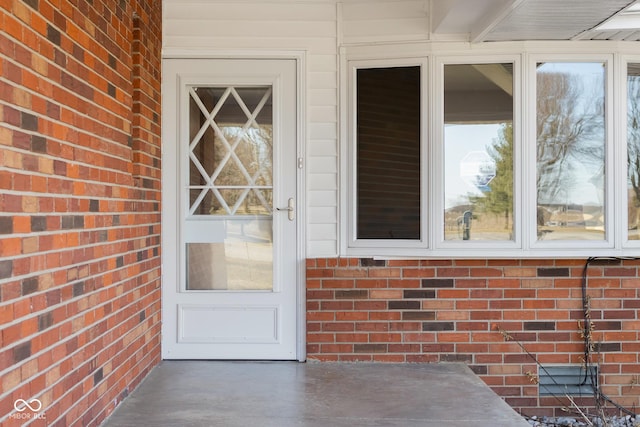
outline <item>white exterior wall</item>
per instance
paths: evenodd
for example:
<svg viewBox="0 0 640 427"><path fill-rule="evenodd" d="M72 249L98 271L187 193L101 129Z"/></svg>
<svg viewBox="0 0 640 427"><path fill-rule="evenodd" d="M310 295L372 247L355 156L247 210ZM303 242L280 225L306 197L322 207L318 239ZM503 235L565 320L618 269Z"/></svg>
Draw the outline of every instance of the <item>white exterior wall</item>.
<svg viewBox="0 0 640 427"><path fill-rule="evenodd" d="M407 41L425 41L429 36L428 2L424 0L400 1L382 2L374 5L369 2L349 2L340 5L341 11L341 18L340 23L342 28L341 35L343 44Z"/></svg>
<svg viewBox="0 0 640 427"><path fill-rule="evenodd" d="M364 42L411 40L425 40L428 36L427 1L390 1L386 3L351 2L344 4L327 1L273 1L163 0L163 51L166 57L176 52L189 52L199 56L227 53L241 56L245 51L249 58L259 52L306 51L306 126L307 139L305 147L306 163L306 235L307 257L338 256L338 190L339 186L338 165L339 142L338 111L339 90L338 55L340 45Z"/></svg>

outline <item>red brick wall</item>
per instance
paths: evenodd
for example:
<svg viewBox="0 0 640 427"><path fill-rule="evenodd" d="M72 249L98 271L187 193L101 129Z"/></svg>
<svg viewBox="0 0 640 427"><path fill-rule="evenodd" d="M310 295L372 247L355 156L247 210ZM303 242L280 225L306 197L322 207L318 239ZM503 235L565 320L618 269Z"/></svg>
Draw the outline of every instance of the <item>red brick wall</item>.
<svg viewBox="0 0 640 427"><path fill-rule="evenodd" d="M307 358L328 361L416 362L464 362L513 407L529 414L550 414L559 408L559 402L552 398L538 398L538 386L530 381L527 372L538 374L537 364L516 342L521 344L543 364L582 364L584 348L580 333L583 316L581 279L585 260L380 260L348 258L307 259ZM592 357L600 359L602 391L627 408L640 406L640 317L640 280L638 274L639 261L595 261L588 268L587 286L594 328L593 339L597 350ZM512 335L513 341L505 340L500 328Z"/></svg>
<svg viewBox="0 0 640 427"><path fill-rule="evenodd" d="M0 425L14 425L86 426L99 424L160 359L160 83L161 1L147 0L129 1L117 0L17 0L0 2ZM39 421L27 409L19 420L13 405L18 399L42 401Z"/></svg>

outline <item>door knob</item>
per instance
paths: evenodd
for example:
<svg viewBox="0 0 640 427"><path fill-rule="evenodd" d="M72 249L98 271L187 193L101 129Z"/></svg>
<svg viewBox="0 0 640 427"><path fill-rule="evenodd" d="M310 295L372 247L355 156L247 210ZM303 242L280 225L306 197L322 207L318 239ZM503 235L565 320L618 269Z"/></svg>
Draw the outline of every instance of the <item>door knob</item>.
<svg viewBox="0 0 640 427"><path fill-rule="evenodd" d="M295 218L295 202L293 198L289 198L288 201L288 206L285 208L280 208L276 207L277 212L278 211L287 211L288 213L288 219L292 222Z"/></svg>

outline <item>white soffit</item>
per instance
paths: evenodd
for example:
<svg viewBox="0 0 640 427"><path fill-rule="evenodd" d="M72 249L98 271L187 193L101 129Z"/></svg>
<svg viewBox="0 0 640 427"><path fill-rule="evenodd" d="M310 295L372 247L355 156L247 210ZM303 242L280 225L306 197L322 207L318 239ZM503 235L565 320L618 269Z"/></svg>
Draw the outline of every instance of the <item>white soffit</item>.
<svg viewBox="0 0 640 427"><path fill-rule="evenodd" d="M600 30L593 30L587 32L583 34L577 39L582 40L600 40L623 41L640 41L640 30L608 30L604 31Z"/></svg>
<svg viewBox="0 0 640 427"><path fill-rule="evenodd" d="M570 40L585 32L594 28L630 5L633 1L625 0L525 0L520 2L501 19L492 26L481 38L473 41L502 41L525 40Z"/></svg>

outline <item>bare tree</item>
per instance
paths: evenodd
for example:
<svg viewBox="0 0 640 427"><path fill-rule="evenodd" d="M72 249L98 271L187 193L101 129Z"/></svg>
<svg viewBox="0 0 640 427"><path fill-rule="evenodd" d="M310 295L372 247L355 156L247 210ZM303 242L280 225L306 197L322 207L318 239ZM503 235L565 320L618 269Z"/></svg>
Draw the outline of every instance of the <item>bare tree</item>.
<svg viewBox="0 0 640 427"><path fill-rule="evenodd" d="M539 202L552 203L563 192L568 192L573 181L572 172L574 159L583 162L596 162L598 169L602 167L604 155L604 121L602 92L592 95L592 102L588 104L584 103L585 94L582 80L577 76L568 73L550 72L539 72L537 76L537 189Z"/></svg>
<svg viewBox="0 0 640 427"><path fill-rule="evenodd" d="M635 75L629 72L628 81L628 102L627 106L628 110L627 118L628 122L627 129L627 136L628 178L633 198L629 204L629 227L633 227L638 228L640 221L640 75ZM633 207L633 216L631 211Z"/></svg>

